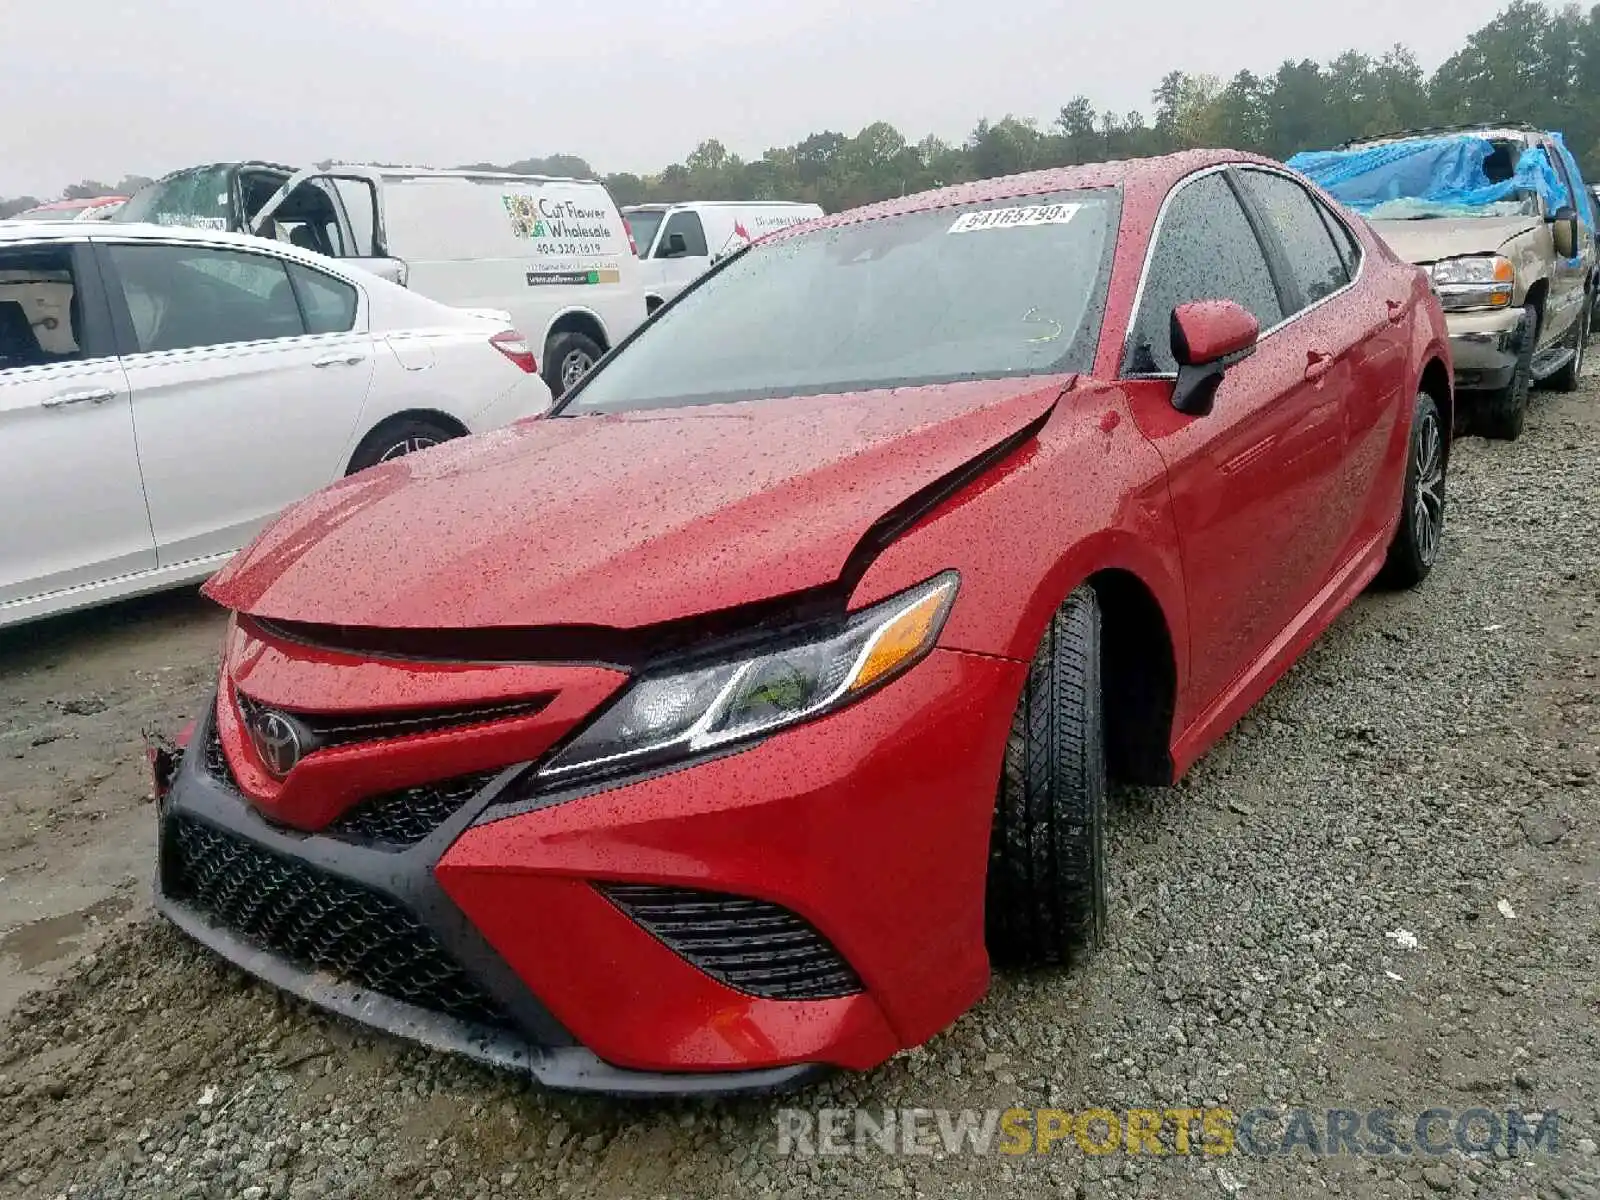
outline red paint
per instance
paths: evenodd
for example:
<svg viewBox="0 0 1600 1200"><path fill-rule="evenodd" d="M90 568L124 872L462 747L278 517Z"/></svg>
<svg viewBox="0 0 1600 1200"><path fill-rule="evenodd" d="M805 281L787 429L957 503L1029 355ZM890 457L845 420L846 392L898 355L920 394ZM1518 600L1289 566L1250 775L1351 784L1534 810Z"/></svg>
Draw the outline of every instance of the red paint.
<svg viewBox="0 0 1600 1200"><path fill-rule="evenodd" d="M1187 352L1182 361L1189 365L1205 365L1244 351L1254 346L1260 334L1260 328L1256 318L1236 302L1229 300L1195 301L1177 306L1172 317L1183 338Z"/></svg>
<svg viewBox="0 0 1600 1200"><path fill-rule="evenodd" d="M954 567L962 585L935 654L861 703L727 756L468 830L438 863L437 876L454 901L562 1023L608 1062L658 1070L713 1070L815 1060L863 1069L949 1025L986 987L983 904L989 825L1006 733L1027 666L1051 613L1084 580L1117 571L1153 597L1176 672L1175 719L1162 733L1179 773L1207 750L1355 596L1377 569L1397 523L1413 398L1426 363L1450 367L1442 315L1423 278L1358 223L1366 264L1355 287L1259 340L1226 305L1196 305L1187 323L1196 357L1255 343L1255 353L1228 369L1209 416L1174 411L1171 380L1119 378L1123 345L1155 215L1172 185L1196 169L1250 157L1200 151L1156 160L1045 172L895 200L809 225L840 225L931 207L1117 184L1124 192L1107 309L1092 376L987 382L523 424L364 472L296 506L208 586L212 597L246 614L330 625L401 628L598 625L632 630L832 582L864 532L897 503L1050 410L1038 436L920 519L871 562L849 602L858 608ZM535 757L614 695L624 676L603 666L376 661L275 642L246 620L229 636L220 732L241 784L277 820L316 830L361 794ZM614 908L592 885L607 880L673 883L766 898L804 915L840 949L867 985L863 995L825 1002L767 1002L738 994L688 965ZM312 754L280 782L266 776L238 725L231 691L307 711L384 711L549 695L550 708L521 720Z"/></svg>

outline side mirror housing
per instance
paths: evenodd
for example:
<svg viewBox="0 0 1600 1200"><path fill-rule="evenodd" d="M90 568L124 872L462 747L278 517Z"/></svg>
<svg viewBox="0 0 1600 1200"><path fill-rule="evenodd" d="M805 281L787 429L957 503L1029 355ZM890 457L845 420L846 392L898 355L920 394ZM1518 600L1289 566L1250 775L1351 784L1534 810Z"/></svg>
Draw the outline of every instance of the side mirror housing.
<svg viewBox="0 0 1600 1200"><path fill-rule="evenodd" d="M1557 254L1564 258L1572 258L1577 255L1579 242L1579 224L1576 210L1570 206L1564 206L1555 212L1551 218L1554 247Z"/></svg>
<svg viewBox="0 0 1600 1200"><path fill-rule="evenodd" d="M1171 316L1171 349L1179 368L1172 403L1177 410L1187 415L1202 416L1211 412L1216 392L1227 369L1254 353L1260 333L1257 319L1234 300L1206 300L1186 303L1175 307Z"/></svg>
<svg viewBox="0 0 1600 1200"><path fill-rule="evenodd" d="M688 252L687 241L682 233L672 233L666 237L664 244L658 253L659 256L668 258L685 256Z"/></svg>

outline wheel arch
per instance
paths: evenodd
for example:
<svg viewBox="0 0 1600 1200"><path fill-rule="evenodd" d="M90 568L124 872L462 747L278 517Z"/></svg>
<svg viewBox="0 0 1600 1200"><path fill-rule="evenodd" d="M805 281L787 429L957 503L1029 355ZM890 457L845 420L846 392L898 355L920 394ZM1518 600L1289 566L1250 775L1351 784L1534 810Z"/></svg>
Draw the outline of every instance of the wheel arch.
<svg viewBox="0 0 1600 1200"><path fill-rule="evenodd" d="M1177 663L1171 631L1158 599L1141 577L1125 568L1106 568L1091 574L1085 582L1094 591L1101 616L1102 698L1108 772L1112 778L1124 783L1161 787L1172 783L1174 772L1171 751L1177 696Z"/></svg>
<svg viewBox="0 0 1600 1200"><path fill-rule="evenodd" d="M546 354L552 339L563 333L578 333L592 338L605 351L610 349L611 342L603 320L591 309L580 306L569 306L556 314L546 326L541 344L541 358Z"/></svg>
<svg viewBox="0 0 1600 1200"><path fill-rule="evenodd" d="M1455 403L1450 373L1441 358L1434 356L1425 363L1419 379L1419 389L1431 396L1439 407L1443 426L1450 436L1446 438L1446 455L1447 459L1454 433Z"/></svg>
<svg viewBox="0 0 1600 1200"><path fill-rule="evenodd" d="M468 436L471 431L468 426L455 416L437 409L423 408L412 408L388 414L376 422L358 438L347 457L345 474L350 474L354 468L353 464L364 448L385 430L410 420L424 421L450 431L453 437Z"/></svg>

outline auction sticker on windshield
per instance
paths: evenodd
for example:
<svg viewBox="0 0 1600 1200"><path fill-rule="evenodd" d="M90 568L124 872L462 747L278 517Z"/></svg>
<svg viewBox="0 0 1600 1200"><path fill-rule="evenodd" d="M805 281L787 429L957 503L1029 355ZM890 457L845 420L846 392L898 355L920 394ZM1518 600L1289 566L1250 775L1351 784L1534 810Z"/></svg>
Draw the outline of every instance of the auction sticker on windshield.
<svg viewBox="0 0 1600 1200"><path fill-rule="evenodd" d="M1082 206L1074 203L999 208L965 213L956 219L946 233L953 234L995 229L1002 229L1068 223Z"/></svg>

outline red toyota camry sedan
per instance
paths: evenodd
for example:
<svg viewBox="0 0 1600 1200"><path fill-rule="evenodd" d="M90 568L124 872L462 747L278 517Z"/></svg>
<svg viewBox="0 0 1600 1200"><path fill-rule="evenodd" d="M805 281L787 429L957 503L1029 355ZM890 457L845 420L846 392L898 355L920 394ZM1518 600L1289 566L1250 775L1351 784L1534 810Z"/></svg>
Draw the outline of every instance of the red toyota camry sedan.
<svg viewBox="0 0 1600 1200"><path fill-rule="evenodd" d="M1426 278L1300 177L1259 158L1211 152L1010 177L896 200L786 230L729 259L660 312L546 416L361 472L293 507L207 587L232 613L216 700L162 790L158 905L180 928L249 972L362 1023L529 1073L552 1086L625 1094L777 1088L827 1067L866 1069L942 1030L985 993L992 960L1058 962L1097 939L1107 922L1107 779L1168 785L1208 749L1367 585L1417 585L1439 554L1453 404L1445 325Z"/></svg>

